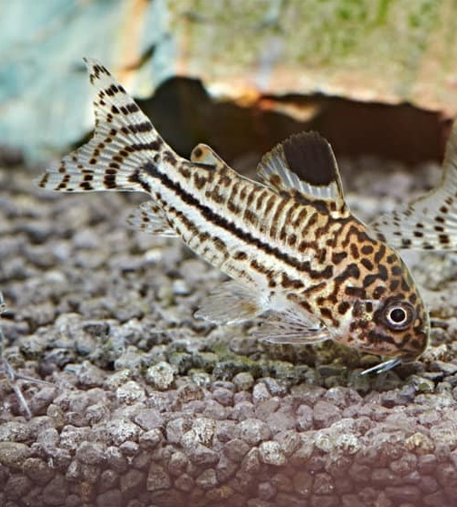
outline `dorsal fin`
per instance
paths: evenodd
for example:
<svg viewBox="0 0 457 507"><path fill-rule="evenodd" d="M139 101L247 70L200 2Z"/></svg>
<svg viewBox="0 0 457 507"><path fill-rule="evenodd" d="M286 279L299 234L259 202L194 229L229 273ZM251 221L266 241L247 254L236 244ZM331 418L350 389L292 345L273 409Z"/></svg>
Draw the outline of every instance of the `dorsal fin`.
<svg viewBox="0 0 457 507"><path fill-rule="evenodd" d="M218 169L226 166L226 163L215 153L213 149L204 143L199 143L201 144L196 145L192 151L190 157L190 161L194 163L198 163L207 165L211 165Z"/></svg>
<svg viewBox="0 0 457 507"><path fill-rule="evenodd" d="M346 206L337 164L333 151L329 143L316 132L304 132L304 133L292 135L289 139L279 144L263 157L258 168L258 175L266 185L278 193L286 193L296 198L302 197L308 201L319 200L328 201L331 211L339 215L347 214L348 210ZM300 179L296 173L300 174Z"/></svg>

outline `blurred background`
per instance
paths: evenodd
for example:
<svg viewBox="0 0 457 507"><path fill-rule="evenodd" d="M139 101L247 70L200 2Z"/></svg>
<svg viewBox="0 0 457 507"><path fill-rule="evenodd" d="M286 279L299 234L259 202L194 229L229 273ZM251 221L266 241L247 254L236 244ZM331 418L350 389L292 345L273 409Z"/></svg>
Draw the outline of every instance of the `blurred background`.
<svg viewBox="0 0 457 507"><path fill-rule="evenodd" d="M412 163L441 158L447 129L457 110L457 6L453 0L247 0L0 0L0 143L3 159L24 158L27 163L46 162L79 144L93 129L90 88L82 60L83 55L100 59L138 100L166 139L184 156L199 142L207 142L232 163L249 153L260 155L293 132L315 128L331 141L338 156L372 154Z"/></svg>

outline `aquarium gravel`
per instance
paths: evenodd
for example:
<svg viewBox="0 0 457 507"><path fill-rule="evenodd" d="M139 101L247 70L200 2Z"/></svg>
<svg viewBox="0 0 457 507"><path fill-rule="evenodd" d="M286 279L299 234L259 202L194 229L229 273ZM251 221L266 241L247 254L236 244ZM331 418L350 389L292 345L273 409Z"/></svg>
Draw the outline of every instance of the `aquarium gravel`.
<svg viewBox="0 0 457 507"><path fill-rule="evenodd" d="M360 372L379 360L331 343L314 346L271 345L258 342L250 334L259 322L237 327L218 327L192 317L202 298L222 282L223 276L190 253L180 242L138 233L125 226L125 218L142 199L126 195L59 196L33 189L31 172L12 166L0 170L0 286L7 308L3 316L4 356L18 374L46 381L50 384L18 381L32 417L28 419L8 376L0 372L0 505L6 507L33 506L162 507L197 506L299 507L422 507L457 506L457 320L457 254L418 254L407 257L430 310L433 324L431 345L422 359L380 375L360 376ZM409 172L402 166L367 159L341 165L350 207L368 220L431 185L440 175L438 166L427 165Z"/></svg>

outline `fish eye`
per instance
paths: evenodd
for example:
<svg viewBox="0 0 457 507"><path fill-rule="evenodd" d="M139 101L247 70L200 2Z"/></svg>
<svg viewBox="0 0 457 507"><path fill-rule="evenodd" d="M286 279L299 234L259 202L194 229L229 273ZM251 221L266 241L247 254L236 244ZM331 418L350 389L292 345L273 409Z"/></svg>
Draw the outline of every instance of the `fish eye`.
<svg viewBox="0 0 457 507"><path fill-rule="evenodd" d="M386 323L390 328L397 330L401 330L405 329L410 326L414 319L414 309L412 305L406 302L395 302L387 305L383 312L383 316Z"/></svg>

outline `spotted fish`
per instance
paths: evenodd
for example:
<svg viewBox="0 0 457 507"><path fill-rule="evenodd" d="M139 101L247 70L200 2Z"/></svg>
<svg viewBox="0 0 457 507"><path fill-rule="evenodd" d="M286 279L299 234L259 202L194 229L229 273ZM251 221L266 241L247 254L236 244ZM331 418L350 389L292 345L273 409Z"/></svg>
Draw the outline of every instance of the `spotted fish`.
<svg viewBox="0 0 457 507"><path fill-rule="evenodd" d="M95 134L89 142L48 169L38 182L42 188L66 192L98 191L105 190L146 192L151 198L132 215L130 222L135 228L151 233L178 237L197 254L232 278L207 298L196 316L218 324L236 324L265 313L265 319L257 334L266 341L281 343L315 343L330 339L365 352L386 356L390 359L371 370L384 371L403 361L413 360L421 355L427 345L429 333L428 315L412 277L399 255L380 238L381 232L369 229L351 213L345 201L336 160L329 143L317 133L311 132L294 135L264 156L259 165L260 183L243 177L233 170L208 146L201 144L195 147L189 160L180 157L165 142L125 90L99 62L85 59L95 91Z"/></svg>
<svg viewBox="0 0 457 507"><path fill-rule="evenodd" d="M455 122L452 129L446 149L443 165L443 171L440 183L434 190L410 203L405 203L395 209L390 213L383 215L371 224L371 228L375 231L381 240L388 240L389 244L395 248L403 249L457 251L457 122Z"/></svg>

